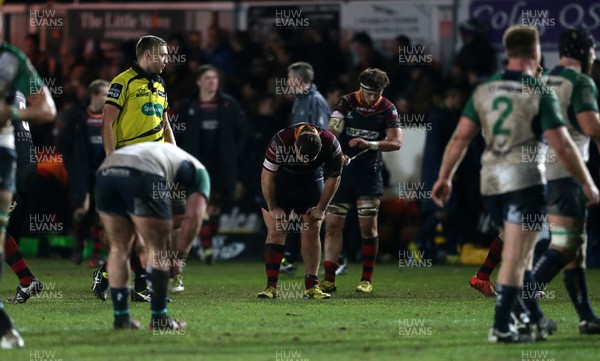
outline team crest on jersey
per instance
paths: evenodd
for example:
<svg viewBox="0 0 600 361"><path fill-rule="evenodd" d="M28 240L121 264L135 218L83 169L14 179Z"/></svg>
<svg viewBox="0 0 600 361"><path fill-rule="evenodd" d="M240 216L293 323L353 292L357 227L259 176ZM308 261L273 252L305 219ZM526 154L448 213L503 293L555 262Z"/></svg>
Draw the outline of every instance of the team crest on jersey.
<svg viewBox="0 0 600 361"><path fill-rule="evenodd" d="M110 88L107 95L107 98L109 98L117 100L119 99L122 92L124 88L123 84L119 83L113 83Z"/></svg>
<svg viewBox="0 0 600 361"><path fill-rule="evenodd" d="M346 134L352 137L357 137L374 140L379 138L379 133L378 131L374 131L355 128L350 127L346 127Z"/></svg>

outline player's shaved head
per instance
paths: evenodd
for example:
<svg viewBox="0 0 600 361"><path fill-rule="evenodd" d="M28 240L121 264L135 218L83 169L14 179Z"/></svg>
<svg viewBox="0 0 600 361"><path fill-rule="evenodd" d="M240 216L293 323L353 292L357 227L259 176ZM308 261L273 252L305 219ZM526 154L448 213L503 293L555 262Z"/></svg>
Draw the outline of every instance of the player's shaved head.
<svg viewBox="0 0 600 361"><path fill-rule="evenodd" d="M539 33L536 28L527 26L513 25L506 30L503 37L503 44L509 57L526 58L532 58L534 50L539 43Z"/></svg>

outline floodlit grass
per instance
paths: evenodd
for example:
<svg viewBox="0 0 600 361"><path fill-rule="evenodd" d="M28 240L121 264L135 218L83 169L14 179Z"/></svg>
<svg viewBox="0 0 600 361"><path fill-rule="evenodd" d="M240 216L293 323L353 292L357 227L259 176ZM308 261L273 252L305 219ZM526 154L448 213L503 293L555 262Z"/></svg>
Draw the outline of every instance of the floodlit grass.
<svg viewBox="0 0 600 361"><path fill-rule="evenodd" d="M0 360L63 360L241 360L286 361L309 360L456 360L549 361L596 360L600 336L578 335L578 319L559 278L548 289L549 298L541 302L547 316L559 320L559 331L546 342L534 344L490 345L486 341L493 315L493 300L486 299L467 285L475 267L435 266L428 268L398 268L397 264L380 265L375 269L374 294L358 295L354 290L360 275L360 264L350 264L348 275L338 277L338 291L330 300L304 300L299 297L303 286L303 275L280 276L280 298L273 300L255 299L256 293L264 287L265 279L263 265L259 263L219 263L211 267L190 260L184 277L186 292L172 296L170 314L187 322L187 330L179 334L153 334L150 330L118 331L112 330L112 303L96 300L90 290L92 270L84 266L77 267L67 261L47 260L29 260L30 267L46 285L45 297L33 298L23 305L4 305L27 343L24 350L0 351ZM589 270L589 281L593 304L600 308L600 270ZM6 266L0 289L4 298L12 296L18 280ZM133 318L149 325L149 305L137 303L130 306Z"/></svg>

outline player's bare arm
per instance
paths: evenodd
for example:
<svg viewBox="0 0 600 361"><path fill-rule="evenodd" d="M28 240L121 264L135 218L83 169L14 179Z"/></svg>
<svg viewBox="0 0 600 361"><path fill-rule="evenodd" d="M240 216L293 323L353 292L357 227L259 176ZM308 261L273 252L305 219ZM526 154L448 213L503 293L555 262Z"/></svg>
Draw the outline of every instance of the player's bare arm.
<svg viewBox="0 0 600 361"><path fill-rule="evenodd" d="M556 152L561 162L577 182L580 183L588 200L588 206L598 204L600 198L599 193L587 168L565 127L559 127L544 131L544 135L549 144Z"/></svg>
<svg viewBox="0 0 600 361"><path fill-rule="evenodd" d="M451 180L467 150L469 144L473 137L480 131L480 127L474 122L463 115L460 120L458 125L445 151L439 174L438 179L434 185L432 191L432 197L434 201L438 206L443 207L445 203L449 200L452 190Z"/></svg>
<svg viewBox="0 0 600 361"><path fill-rule="evenodd" d="M584 134L590 136L596 143L596 144L600 150L600 117L598 112L591 110L587 111L581 112L576 115L577 121Z"/></svg>
<svg viewBox="0 0 600 361"><path fill-rule="evenodd" d="M185 212L177 236L177 240L175 244L175 249L178 253L178 258L183 259L187 258L187 254L191 245L199 231L205 214L208 202L205 196L201 193L196 192L191 194L190 194L186 201Z"/></svg>
<svg viewBox="0 0 600 361"><path fill-rule="evenodd" d="M39 93L31 95L27 98L27 108L18 110L19 112L19 119L27 121L32 124L51 123L56 116L57 112L55 104L52 98L48 87L44 85Z"/></svg>
<svg viewBox="0 0 600 361"><path fill-rule="evenodd" d="M402 133L400 128L390 128L386 130L386 139L379 141L367 141L362 138L352 138L349 142L349 146L353 147L357 147L361 149L366 149L379 150L383 152L388 152L395 151L400 149L402 145Z"/></svg>
<svg viewBox="0 0 600 361"><path fill-rule="evenodd" d="M164 127L164 138L165 142L172 143L170 144L176 145L176 143L174 135L166 112L164 112L162 118L163 123Z"/></svg>
<svg viewBox="0 0 600 361"><path fill-rule="evenodd" d="M307 215L313 220L323 220L326 208L328 207L339 185L340 181L340 176L335 177L327 177L324 186L319 202L316 206L311 208L307 211Z"/></svg>
<svg viewBox="0 0 600 361"><path fill-rule="evenodd" d="M102 125L102 139L104 147L105 152L107 156L111 154L116 149L114 136L113 131L113 126L120 113L120 109L107 103L104 107Z"/></svg>

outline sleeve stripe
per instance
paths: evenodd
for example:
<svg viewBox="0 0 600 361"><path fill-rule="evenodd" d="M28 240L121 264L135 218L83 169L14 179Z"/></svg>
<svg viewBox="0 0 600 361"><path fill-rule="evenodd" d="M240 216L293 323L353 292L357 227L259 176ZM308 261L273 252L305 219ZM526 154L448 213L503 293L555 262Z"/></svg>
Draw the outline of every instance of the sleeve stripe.
<svg viewBox="0 0 600 361"><path fill-rule="evenodd" d="M268 170L273 172L277 172L279 167L280 166L274 163L273 163L267 159L265 159L263 163L263 167Z"/></svg>
<svg viewBox="0 0 600 361"><path fill-rule="evenodd" d="M109 100L107 100L106 99L105 104L109 104L114 106L118 108L120 110L122 110L122 106L113 101Z"/></svg>

